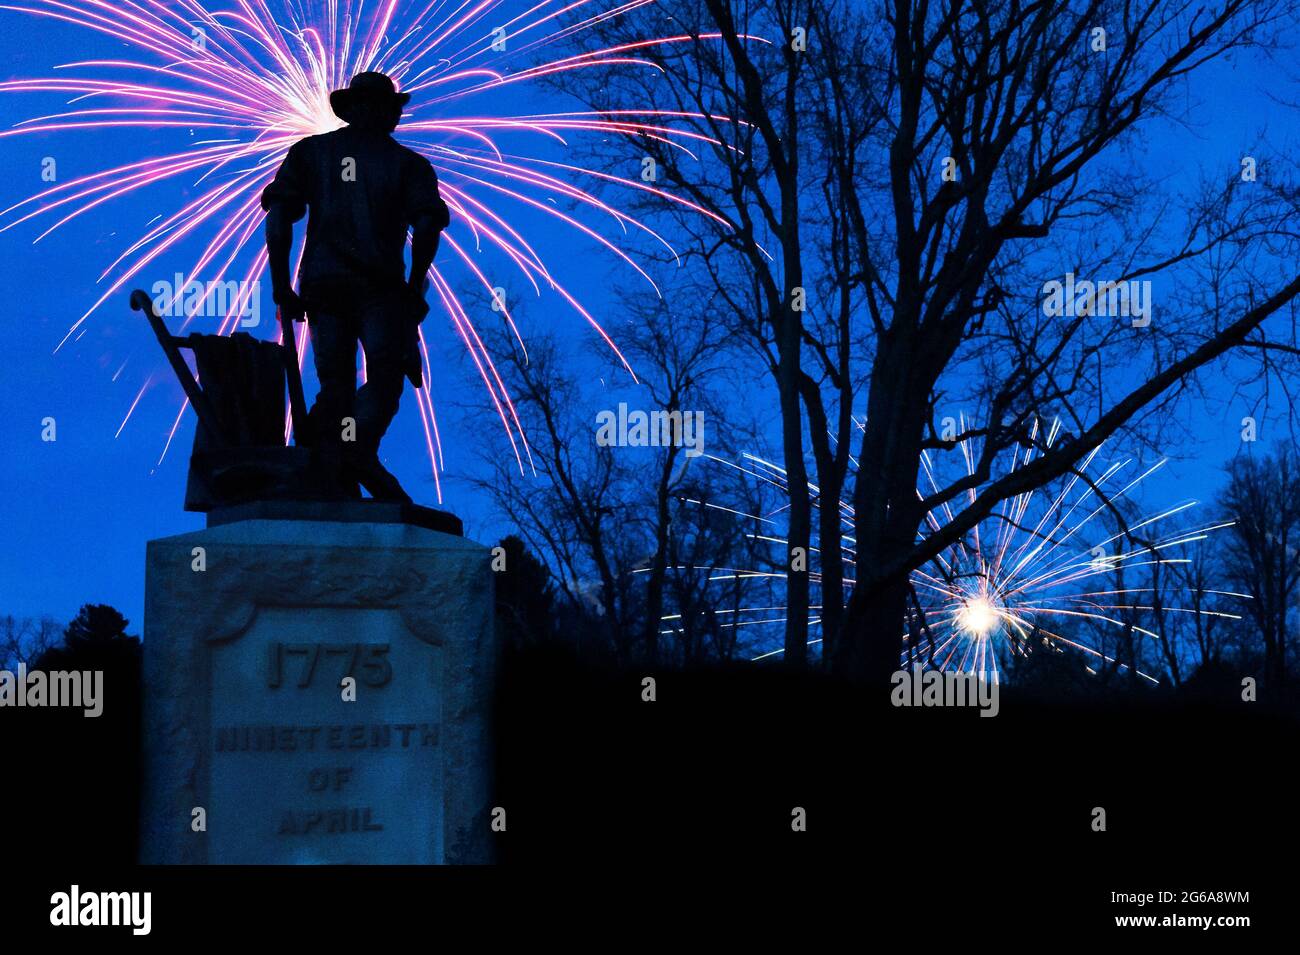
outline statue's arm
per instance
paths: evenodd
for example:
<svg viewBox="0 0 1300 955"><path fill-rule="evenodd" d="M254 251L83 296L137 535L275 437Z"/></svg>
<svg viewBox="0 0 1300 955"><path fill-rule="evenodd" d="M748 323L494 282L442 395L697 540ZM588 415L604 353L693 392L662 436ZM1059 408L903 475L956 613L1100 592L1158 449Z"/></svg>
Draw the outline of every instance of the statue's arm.
<svg viewBox="0 0 1300 955"><path fill-rule="evenodd" d="M308 168L305 155L306 141L301 141L291 146L272 182L263 190L260 203L266 212L265 235L275 304L300 312L300 305L292 288L292 277L289 264L293 240L293 224L306 215Z"/></svg>
<svg viewBox="0 0 1300 955"><path fill-rule="evenodd" d="M434 259L439 245L442 223L439 217L429 212L416 217L412 227L412 244L411 269L408 283L416 292L423 293L425 279Z"/></svg>
<svg viewBox="0 0 1300 955"><path fill-rule="evenodd" d="M266 211L265 234L274 300L279 305L286 305L292 292L292 284L289 264L294 232L293 225L296 220L286 203L273 202Z"/></svg>
<svg viewBox="0 0 1300 955"><path fill-rule="evenodd" d="M408 174L406 182L406 208L411 216L412 244L411 269L407 284L418 296L423 297L426 277L437 251L441 232L450 224L449 209L440 194L436 172L426 158L418 157L414 171Z"/></svg>

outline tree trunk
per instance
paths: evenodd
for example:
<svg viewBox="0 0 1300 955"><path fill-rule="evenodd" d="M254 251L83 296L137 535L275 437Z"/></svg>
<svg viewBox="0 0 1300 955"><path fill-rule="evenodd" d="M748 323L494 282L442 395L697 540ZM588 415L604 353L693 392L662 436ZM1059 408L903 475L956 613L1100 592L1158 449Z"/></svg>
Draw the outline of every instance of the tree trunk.
<svg viewBox="0 0 1300 955"><path fill-rule="evenodd" d="M828 481L819 468L820 489L819 542L821 577L821 628L823 665L829 667L843 626L844 610L844 574L841 519L839 503L842 486L837 474Z"/></svg>
<svg viewBox="0 0 1300 955"><path fill-rule="evenodd" d="M647 589L644 646L646 662L652 664L657 663L665 581L668 558L668 542L671 522L670 511L670 488L671 478L676 459L675 448L670 448L667 452L656 489L655 546Z"/></svg>
<svg viewBox="0 0 1300 955"><path fill-rule="evenodd" d="M914 397L914 358L905 340L883 340L873 369L854 500L854 520L857 558L855 580L833 668L850 679L883 686L898 667L902 636L905 631L910 577L907 570L885 573L885 569L906 557L915 547L917 531L924 516L919 510L916 487L927 404L924 397Z"/></svg>
<svg viewBox="0 0 1300 955"><path fill-rule="evenodd" d="M787 580L787 601L784 643L784 660L787 665L800 668L805 666L807 655L809 597L809 551L811 524L808 480L803 450L801 404L798 384L800 343L798 325L788 319L779 325L781 342L778 373L782 428L783 455L786 465L789 506L788 546L786 570Z"/></svg>
<svg viewBox="0 0 1300 955"><path fill-rule="evenodd" d="M908 593L907 578L883 581L869 590L855 588L845 616L843 629L833 664L837 673L853 681L875 687L887 686L891 674L899 668L903 631L906 624Z"/></svg>

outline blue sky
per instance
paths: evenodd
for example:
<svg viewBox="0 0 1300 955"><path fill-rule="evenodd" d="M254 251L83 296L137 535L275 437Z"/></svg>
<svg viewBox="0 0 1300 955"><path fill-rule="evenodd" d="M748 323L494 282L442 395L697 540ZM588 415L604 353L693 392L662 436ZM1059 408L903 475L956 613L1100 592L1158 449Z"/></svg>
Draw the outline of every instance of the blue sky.
<svg viewBox="0 0 1300 955"><path fill-rule="evenodd" d="M8 309L6 364L0 379L0 448L4 474L0 498L0 613L70 618L82 602L106 602L121 608L138 632L142 626L144 548L147 540L201 528L203 517L182 511L186 463L194 426L190 413L162 465L157 462L182 397L145 322L127 309L125 294L101 308L87 325L85 335L53 353L69 326L99 294L95 284L100 272L153 217L178 201L179 189L166 187L101 207L33 245L43 226L30 222L0 235L6 262L0 284ZM1263 93L1272 74L1266 66L1251 62L1214 68L1193 87L1195 128L1163 131L1151 144L1176 175L1200 165L1236 165L1243 149L1263 129L1290 126L1270 116L1279 109ZM0 207L39 191L41 160L54 156L61 180L145 154L174 149L184 130L24 135L0 140ZM484 427L499 427L457 407L480 399L461 347L435 312L427 326L443 369L434 391L448 459L444 506L465 518L470 536L491 541L507 531L459 478L476 468L475 435ZM623 327L611 282L633 276L590 241L525 210L515 218L534 240L553 248L554 272L616 336ZM0 10L0 61L6 79L50 74L54 65L90 57L122 55L121 44L69 26ZM1217 405L1193 411L1199 444L1169 448L1192 459L1173 462L1148 494L1161 505L1192 497L1208 499L1222 482L1222 463L1240 448L1238 433L1245 406ZM419 420L409 391L384 447L390 465L419 500L435 503ZM577 316L552 297L531 304L527 321L558 329L571 348L575 367L603 375L609 359ZM59 107L60 96L4 94L0 96L0 128ZM514 96L508 109L519 112L571 108L552 100ZM114 437L143 382L153 380L126 429ZM147 272L151 280L168 276L188 261L183 255ZM57 441L41 441L42 419L57 421ZM617 386L598 405L613 408L628 392ZM1260 428L1263 442L1282 437L1267 419Z"/></svg>
<svg viewBox="0 0 1300 955"><path fill-rule="evenodd" d="M0 236L9 265L0 279L7 301L26 303L11 322L7 372L0 378L5 483L0 509L5 545L0 556L0 613L70 617L82 602L111 602L141 626L144 547L148 539L201 528L204 517L181 510L193 421L189 412L162 464L157 463L183 396L143 318L127 309L125 291L99 309L76 338L53 353L69 327L103 290L95 284L99 274L157 214L176 204L185 191L180 180L96 209L34 244L51 219L32 221ZM493 521L484 501L457 481L479 464L473 437L477 429L501 426L464 407L485 400L461 345L436 309L425 327L439 367L433 388L447 463L444 506L463 516L469 533L487 541L507 531ZM0 141L5 168L14 172L0 183L0 202L6 207L41 190L41 162L53 156L61 181L131 159L184 147L185 130L109 131L10 137ZM613 332L619 324L609 286L620 273L614 257L571 229L559 229L544 215L516 206L510 220L543 250L551 271ZM71 26L3 11L0 15L0 53L7 79L49 75L57 63L123 55L125 45ZM420 421L410 389L385 444L386 460L420 502L437 504ZM552 295L529 303L522 327L544 323L593 369L603 369L609 356L580 317ZM65 95L24 93L0 96L0 127L61 108ZM569 108L516 86L497 110L518 113ZM188 245L131 284L144 287L193 261L196 245ZM512 291L525 286L500 263L485 255L479 266ZM499 319L484 301L467 303L477 322ZM114 437L145 380L153 381L120 436ZM41 422L49 416L56 420L57 441L41 442ZM474 244L464 231L452 230L459 242ZM253 334L272 335L269 323ZM516 145L534 149L535 138ZM308 400L315 390L308 372Z"/></svg>

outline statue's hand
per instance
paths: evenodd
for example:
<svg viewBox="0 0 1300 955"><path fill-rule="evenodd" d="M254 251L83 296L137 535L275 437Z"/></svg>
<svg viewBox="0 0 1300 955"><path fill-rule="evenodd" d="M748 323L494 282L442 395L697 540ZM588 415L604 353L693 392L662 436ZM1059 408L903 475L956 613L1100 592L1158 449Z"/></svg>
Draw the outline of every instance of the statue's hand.
<svg viewBox="0 0 1300 955"><path fill-rule="evenodd" d="M273 300L283 314L288 316L294 321L300 322L305 320L305 306L298 294L290 287L276 290L273 294Z"/></svg>
<svg viewBox="0 0 1300 955"><path fill-rule="evenodd" d="M429 311L429 307L423 289L414 285L406 284L406 297L408 306L417 324L421 323Z"/></svg>

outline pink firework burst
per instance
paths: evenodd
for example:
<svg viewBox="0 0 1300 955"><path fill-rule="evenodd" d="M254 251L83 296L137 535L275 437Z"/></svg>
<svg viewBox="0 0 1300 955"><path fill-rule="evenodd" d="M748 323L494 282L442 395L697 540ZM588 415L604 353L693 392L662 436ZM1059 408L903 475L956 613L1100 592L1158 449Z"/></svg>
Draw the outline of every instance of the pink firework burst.
<svg viewBox="0 0 1300 955"><path fill-rule="evenodd" d="M0 231L39 221L37 241L72 220L150 187L171 188L177 198L97 276L102 291L72 324L54 351L77 335L101 306L149 268L163 269L193 241L201 249L182 274L210 290L184 307L188 326L218 284L234 279L242 291L224 305L218 333L232 333L268 263L261 243L259 194L295 140L342 126L329 107L328 94L364 70L386 71L414 100L396 135L435 164L454 220L429 279L436 302L466 349L508 435L521 473L530 459L527 441L501 376L452 281L466 277L492 297L494 287L475 257L485 249L500 253L536 294L556 294L628 366L612 339L574 294L555 279L540 248L508 216L508 209L528 208L576 238L594 242L654 285L631 256L592 226L597 219L668 245L653 229L596 195L599 186L648 192L708 216L707 211L647 183L528 152L542 145L553 153L579 135L654 137L690 153L702 136L673 126L684 115L647 107L605 112L554 112L504 116L519 86L560 72L591 68L657 68L637 55L651 45L708 41L713 37L664 36L583 54L547 58L549 49L577 32L655 1L637 0L603 8L591 0L510 5L503 0L422 3L272 0L228 0L228 9L210 9L196 0L31 0L1 7L106 34L129 47L128 57L65 63L51 77L0 82L0 92L67 94L66 109L20 121L0 136L85 133L123 127L176 133L174 150L88 173L55 185L0 211ZM415 392L431 467L441 501L442 443L428 386ZM496 302L520 348L525 345L505 302ZM150 375L128 409L123 428L156 375ZM161 453L164 457L185 411L181 405ZM301 329L298 354L307 352L306 328ZM428 383L430 353L421 339Z"/></svg>

